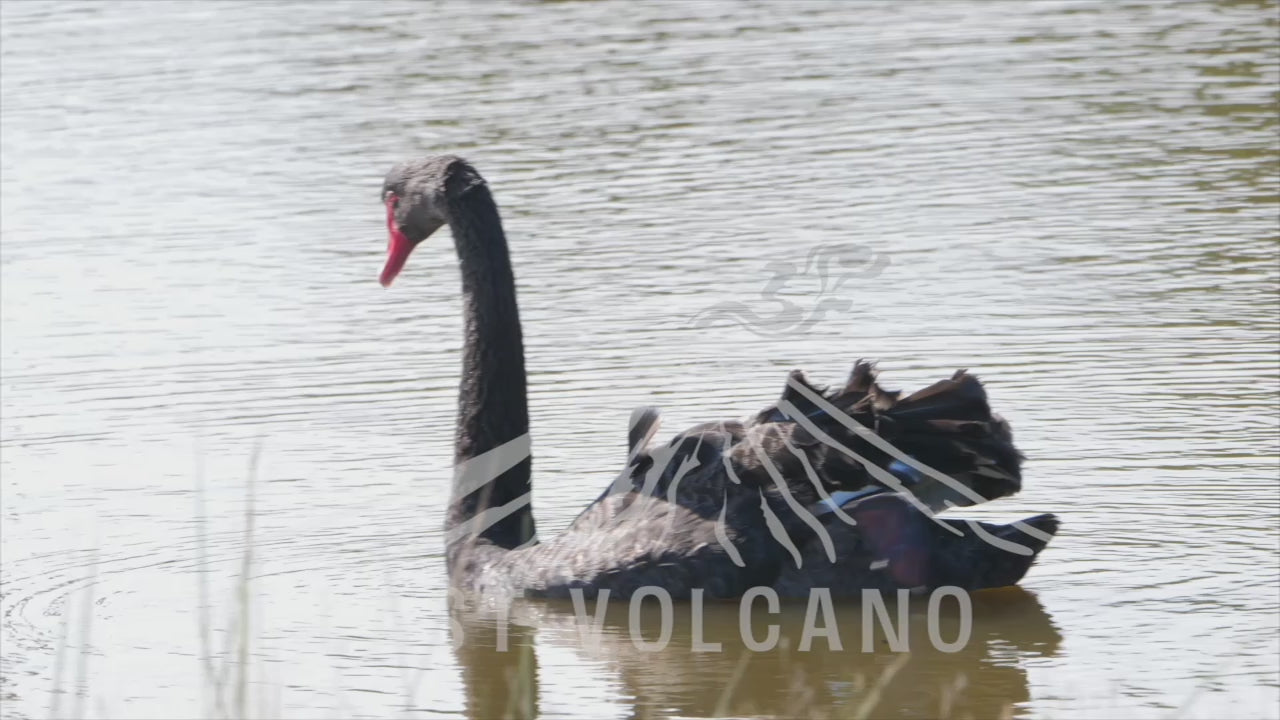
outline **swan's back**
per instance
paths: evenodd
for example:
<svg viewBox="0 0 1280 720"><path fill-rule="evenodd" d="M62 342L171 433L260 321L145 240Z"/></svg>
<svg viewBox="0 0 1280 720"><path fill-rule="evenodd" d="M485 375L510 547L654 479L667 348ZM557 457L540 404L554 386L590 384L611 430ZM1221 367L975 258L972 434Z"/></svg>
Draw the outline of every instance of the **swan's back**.
<svg viewBox="0 0 1280 720"><path fill-rule="evenodd" d="M843 387L831 389L811 385L801 373L792 373L780 399L745 422L725 421L700 424L655 447L650 442L659 422L655 408L641 408L633 414L628 436L628 465L613 484L560 535L547 542L493 557L485 587L511 583L531 595L564 596L577 587L590 595L608 589L613 597L625 597L645 586L659 586L679 599L698 587L713 597L735 597L754 585L774 585L787 592L844 572L836 588L894 585L902 573L869 576L861 561L870 551L872 538L850 525L850 516L838 511L824 517L814 509L833 495L894 491L907 508L899 518L921 547L936 548L952 575L969 569L978 584L1020 574L984 571L1000 556L977 553L974 539L958 542L920 529L936 523L927 516L945 504L968 505L1013 493L1020 488L1020 459L1007 424L991 413L980 381L963 371L907 397L880 388L871 364L859 362ZM815 553L828 558L825 565L808 558ZM1031 562L1018 559L1014 562L1024 572Z"/></svg>

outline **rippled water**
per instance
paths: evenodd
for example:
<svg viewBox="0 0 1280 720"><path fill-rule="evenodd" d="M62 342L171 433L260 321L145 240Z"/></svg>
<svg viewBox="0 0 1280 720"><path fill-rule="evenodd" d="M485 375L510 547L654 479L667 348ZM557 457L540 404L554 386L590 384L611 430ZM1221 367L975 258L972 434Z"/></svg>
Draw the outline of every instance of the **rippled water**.
<svg viewBox="0 0 1280 720"><path fill-rule="evenodd" d="M430 3L5 3L1 7L3 488L2 699L5 716L188 717L248 710L265 716L490 716L536 708L545 716L616 717L809 714L861 717L1276 717L1280 710L1277 296L1279 30L1275 3ZM951 656L912 641L913 652L748 652L730 639L737 608L708 608L710 627L724 629L725 653L693 654L684 616L666 652L638 653L618 621L595 650L582 644L562 607L528 606L511 639L520 652L497 654L483 626L451 649L441 554L460 339L458 281L447 237L421 248L390 292L375 283L384 245L377 189L393 160L443 151L466 154L488 178L502 207L515 258L531 375L537 513L544 537L563 527L621 466L627 412L642 403L662 405L667 429L753 412L777 394L790 367L838 381L856 357L880 357L886 384L912 388L966 366L981 374L1030 458L1023 493L967 514L994 519L1057 511L1064 529L1019 589L978 594L973 643ZM834 292L812 273L795 276L777 302L762 295L777 266L827 244L856 244L873 262ZM723 302L765 319L754 326L694 319Z"/></svg>

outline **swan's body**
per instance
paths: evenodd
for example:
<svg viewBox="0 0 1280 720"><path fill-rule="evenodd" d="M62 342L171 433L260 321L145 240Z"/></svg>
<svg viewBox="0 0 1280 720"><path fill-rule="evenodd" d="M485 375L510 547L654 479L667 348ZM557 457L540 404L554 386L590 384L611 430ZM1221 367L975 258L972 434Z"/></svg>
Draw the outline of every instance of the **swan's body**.
<svg viewBox="0 0 1280 720"><path fill-rule="evenodd" d="M392 281L415 246L445 223L452 227L463 279L465 338L455 451L457 469L446 524L446 560L452 585L477 593L562 596L579 587L588 595L608 589L614 597L627 597L643 586L659 586L678 599L699 588L712 597L736 597L752 586L770 586L788 596L818 585L845 594L868 588L958 586L976 588L1017 583L1056 530L1056 518L1042 515L1007 527L933 518L933 512L1012 494L1020 489L1020 457L1005 422L990 412L981 383L964 371L903 399L878 387L871 364L859 362L844 387L826 391L793 372L778 403L745 422L708 423L682 433L662 448L649 445L658 424L657 412L646 408L633 414L626 469L558 538L539 543L532 517L526 386L522 340L510 260L497 209L483 179L462 159L444 156L393 167L382 189L391 241L382 284Z"/></svg>

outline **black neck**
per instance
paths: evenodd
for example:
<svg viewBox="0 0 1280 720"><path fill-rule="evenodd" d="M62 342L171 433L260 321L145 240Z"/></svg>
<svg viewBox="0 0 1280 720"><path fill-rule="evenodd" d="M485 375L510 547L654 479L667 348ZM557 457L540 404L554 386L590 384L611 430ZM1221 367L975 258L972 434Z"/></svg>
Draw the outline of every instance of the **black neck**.
<svg viewBox="0 0 1280 720"><path fill-rule="evenodd" d="M475 185L450 202L450 221L463 279L464 343L454 463L462 465L505 445L506 449L490 455L509 458L511 449L528 433L527 391L521 327L517 307L515 285L506 240L496 206L485 184ZM471 492L455 486L446 528L453 528L488 509L517 504L524 497L523 506L490 525L488 518L478 519L478 536L500 547L512 548L527 542L534 534L530 494L531 459L526 455L487 484ZM472 467L462 477L474 477ZM473 537L472 531L462 537Z"/></svg>

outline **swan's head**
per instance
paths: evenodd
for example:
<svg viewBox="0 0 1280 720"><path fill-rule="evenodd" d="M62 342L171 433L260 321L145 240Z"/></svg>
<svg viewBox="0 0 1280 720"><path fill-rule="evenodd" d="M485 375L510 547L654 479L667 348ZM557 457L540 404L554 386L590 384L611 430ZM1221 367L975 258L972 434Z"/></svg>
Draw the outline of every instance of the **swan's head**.
<svg viewBox="0 0 1280 720"><path fill-rule="evenodd" d="M389 237L387 259L379 280L383 286L389 286L402 269L413 249L443 225L451 222L450 210L456 200L472 188L484 184L484 180L468 162L456 156L443 155L399 163L389 171L383 183L381 197L385 207Z"/></svg>

